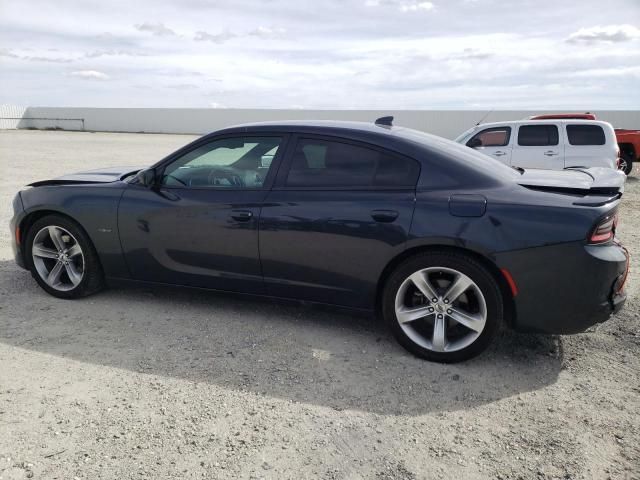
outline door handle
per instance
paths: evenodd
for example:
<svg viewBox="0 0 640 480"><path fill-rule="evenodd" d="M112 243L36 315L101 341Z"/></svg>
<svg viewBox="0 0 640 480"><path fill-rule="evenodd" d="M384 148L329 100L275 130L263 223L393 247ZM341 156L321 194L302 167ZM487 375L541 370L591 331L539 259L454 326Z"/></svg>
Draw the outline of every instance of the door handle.
<svg viewBox="0 0 640 480"><path fill-rule="evenodd" d="M371 210L371 217L377 222L386 223L390 223L394 221L398 217L399 213L393 210Z"/></svg>
<svg viewBox="0 0 640 480"><path fill-rule="evenodd" d="M492 154L495 156L502 156L506 155L506 152L501 151L497 151Z"/></svg>
<svg viewBox="0 0 640 480"><path fill-rule="evenodd" d="M548 156L555 156L559 154L553 151L547 151L543 153L545 154L543 155Z"/></svg>
<svg viewBox="0 0 640 480"><path fill-rule="evenodd" d="M235 210L230 214L231 218L239 222L245 222L249 221L253 217L253 213L251 211L243 210Z"/></svg>

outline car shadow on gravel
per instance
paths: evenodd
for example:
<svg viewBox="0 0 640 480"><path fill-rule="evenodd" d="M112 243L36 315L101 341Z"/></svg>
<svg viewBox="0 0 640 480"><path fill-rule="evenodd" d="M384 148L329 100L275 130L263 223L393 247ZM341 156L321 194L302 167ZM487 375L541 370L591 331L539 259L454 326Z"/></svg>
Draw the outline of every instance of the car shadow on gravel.
<svg viewBox="0 0 640 480"><path fill-rule="evenodd" d="M403 350L378 322L369 316L305 305L282 304L267 300L173 288L109 290L82 300L66 301L53 298L38 288L31 276L7 260L0 263L0 342L24 349L139 373L213 384L226 388L341 410L350 409L386 414L417 414L465 409L542 388L555 382L563 364L562 342L559 337L527 335L504 332L487 352L475 359L457 365L441 365L417 359Z"/></svg>

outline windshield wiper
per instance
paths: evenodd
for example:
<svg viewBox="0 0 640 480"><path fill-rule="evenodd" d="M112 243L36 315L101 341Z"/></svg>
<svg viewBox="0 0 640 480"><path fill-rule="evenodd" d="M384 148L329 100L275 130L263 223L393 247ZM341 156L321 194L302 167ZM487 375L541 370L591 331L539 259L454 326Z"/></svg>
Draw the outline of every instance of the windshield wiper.
<svg viewBox="0 0 640 480"><path fill-rule="evenodd" d="M525 173L525 169L521 167L513 166L510 167L517 171L522 175Z"/></svg>

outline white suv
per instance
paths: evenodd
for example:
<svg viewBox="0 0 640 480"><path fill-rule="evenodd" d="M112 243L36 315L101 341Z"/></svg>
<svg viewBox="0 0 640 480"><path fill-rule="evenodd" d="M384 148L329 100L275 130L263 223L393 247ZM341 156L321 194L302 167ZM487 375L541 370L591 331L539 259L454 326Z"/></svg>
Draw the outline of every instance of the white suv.
<svg viewBox="0 0 640 480"><path fill-rule="evenodd" d="M603 167L616 168L619 150L613 128L608 122L585 120L523 120L519 121L489 123L478 125L468 130L454 140L475 149L480 152L498 159L504 163L516 167L561 170L568 167Z"/></svg>

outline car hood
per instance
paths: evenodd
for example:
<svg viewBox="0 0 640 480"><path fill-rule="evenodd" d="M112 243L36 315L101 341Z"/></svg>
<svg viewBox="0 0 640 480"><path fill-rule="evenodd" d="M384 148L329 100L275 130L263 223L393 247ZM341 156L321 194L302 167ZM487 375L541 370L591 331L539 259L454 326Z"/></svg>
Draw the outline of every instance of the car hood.
<svg viewBox="0 0 640 480"><path fill-rule="evenodd" d="M123 166L125 167L112 167L75 173L66 175L52 179L39 181L29 184L32 187L48 185L83 184L108 183L118 181L141 170L143 167Z"/></svg>
<svg viewBox="0 0 640 480"><path fill-rule="evenodd" d="M622 194L626 178L624 173L614 169L602 167L576 167L558 171L552 170L530 169L525 170L520 178L515 181L522 186L553 191L576 191L576 193L600 193L604 194L615 193Z"/></svg>

